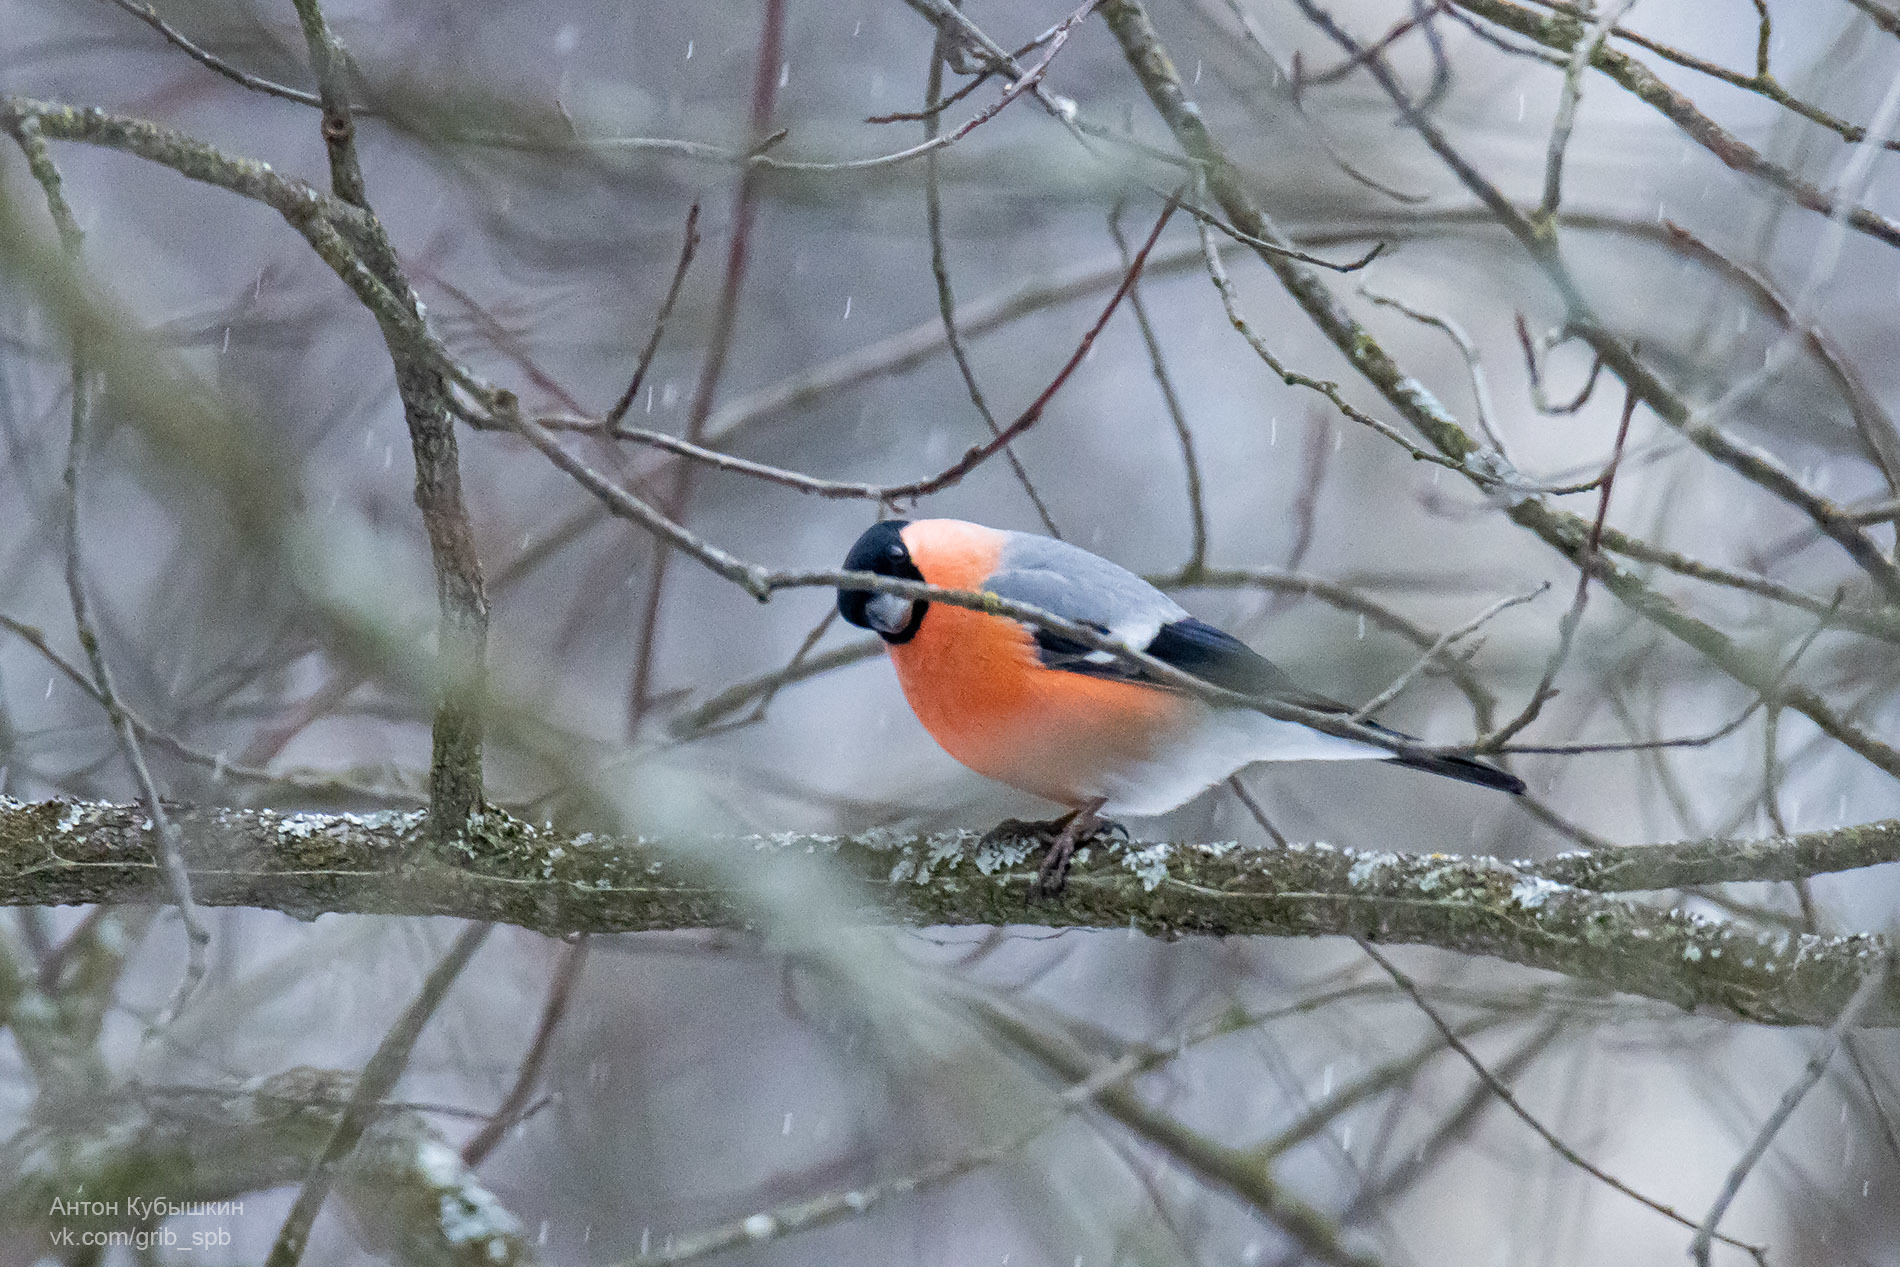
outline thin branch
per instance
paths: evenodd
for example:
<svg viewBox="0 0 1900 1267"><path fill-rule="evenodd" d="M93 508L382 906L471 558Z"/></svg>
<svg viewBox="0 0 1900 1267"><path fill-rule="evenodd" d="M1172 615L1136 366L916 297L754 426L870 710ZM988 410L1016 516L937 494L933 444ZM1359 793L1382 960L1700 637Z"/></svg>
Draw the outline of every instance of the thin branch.
<svg viewBox="0 0 1900 1267"><path fill-rule="evenodd" d="M1818 1048L1810 1057L1799 1077L1787 1090L1730 1171L1717 1198L1695 1232L1690 1251L1698 1267L1708 1267L1713 1238L1731 1242L1716 1229L1750 1172L1765 1154L1776 1135L1811 1089L1820 1081L1846 1035L1884 987L1892 968L1889 954L1878 956L1845 1008L1825 1032Z"/></svg>
<svg viewBox="0 0 1900 1267"><path fill-rule="evenodd" d="M462 932L425 980L416 996L384 1037L359 1076L351 1096L323 1150L311 1168L266 1259L265 1267L296 1267L305 1248L312 1225L345 1163L400 1077L421 1034L451 986L493 928L489 923L470 923Z"/></svg>
<svg viewBox="0 0 1900 1267"><path fill-rule="evenodd" d="M1549 582L1544 582L1527 593L1508 596L1493 603L1469 621L1445 632L1409 667L1385 689L1350 714L1356 720L1365 720L1394 700L1428 667L1444 656L1452 645L1477 631L1503 611L1533 601L1549 589Z"/></svg>
<svg viewBox="0 0 1900 1267"><path fill-rule="evenodd" d="M1732 170L1760 179L1789 196L1799 206L1826 216L1842 211L1852 229L1892 245L1900 246L1900 224L1871 210L1836 198L1771 160L1702 113L1688 96L1667 83L1640 61L1606 44L1595 51L1591 64L1644 103L1659 111L1682 131ZM1509 0L1453 0L1460 8L1567 55L1582 36L1582 23L1567 15L1542 15Z"/></svg>
<svg viewBox="0 0 1900 1267"><path fill-rule="evenodd" d="M146 807L170 895L178 910L187 940L187 968L164 1012L161 1024L180 1013L205 977L210 936L200 916L180 850L179 839L148 766L138 734L121 705L108 660L91 619L84 581L80 535L81 476L85 459L91 410L91 369L84 335L76 322L71 326L70 425L67 457L63 477L66 488L64 577L77 636L87 657L95 696L107 716L122 754ZM36 126L29 123L14 133L34 177L41 186L68 264L76 267L83 244L83 234L63 193L61 177Z"/></svg>
<svg viewBox="0 0 1900 1267"><path fill-rule="evenodd" d="M1766 708L1772 717L1780 711L1786 682L1797 664L1821 633L1829 626L1833 613L1829 611L1808 631L1781 665L1777 673L1734 718L1713 730L1694 736L1628 741L1539 745L1493 745L1487 741L1480 745L1483 751L1499 753L1578 755L1588 753L1654 752L1666 749L1704 747L1719 741L1738 730L1758 709Z"/></svg>
<svg viewBox="0 0 1900 1267"><path fill-rule="evenodd" d="M1611 453L1602 475L1597 509L1583 552L1577 559L1578 581L1571 605L1560 621L1558 642L1535 689L1522 712L1479 743L1481 751L1495 750L1535 721L1545 704L1557 694L1554 682L1568 658L1586 606L1594 564L1600 552L1603 532L1618 467L1621 463L1637 399L1633 390L1627 392Z"/></svg>
<svg viewBox="0 0 1900 1267"><path fill-rule="evenodd" d="M1429 451L1400 434L1397 429L1357 408L1345 400L1337 383L1316 379L1291 369L1278 358L1254 330L1239 307L1239 297L1214 247L1210 230L1203 224L1200 229L1204 258L1208 274L1218 293L1230 323L1268 367L1288 385L1305 387L1324 396L1345 416L1371 429L1402 448L1415 460L1427 462L1473 476L1482 482L1496 482L1495 476L1480 472L1463 461Z"/></svg>
<svg viewBox="0 0 1900 1267"><path fill-rule="evenodd" d="M1289 847L1289 841L1277 828L1266 814L1264 809L1246 788L1239 772L1228 778L1227 783L1230 789L1256 823L1276 846L1283 849Z"/></svg>
<svg viewBox="0 0 1900 1267"><path fill-rule="evenodd" d="M628 1259L624 1267L664 1267L694 1261L737 1246L773 1241L863 1214L893 1198L932 1189L1021 1152L1031 1142L1110 1089L1158 1063L1149 1052L1135 1050L1066 1087L1057 1097L1057 1105L1033 1116L1028 1123L1004 1135L994 1143L973 1148L947 1160L906 1175L783 1205L698 1232L672 1237L668 1248Z"/></svg>
<svg viewBox="0 0 1900 1267"><path fill-rule="evenodd" d="M731 225L721 285L698 381L689 409L684 440L695 445L703 439L728 357L750 255L752 232L756 218L760 170L749 165L743 169L735 192ZM650 705L661 615L672 553L661 541L654 554L635 634L626 715L626 736L636 737ZM756 148L767 143L775 110L787 0L765 0L754 63L748 118L748 142ZM684 525L693 491L695 468L684 463L675 470L670 488L659 501L668 517Z"/></svg>
<svg viewBox="0 0 1900 1267"><path fill-rule="evenodd" d="M513 1127L531 1113L532 1097L556 1034L567 1012L569 1003L586 963L589 941L584 933L566 944L554 973L537 1027L510 1091L481 1127L462 1144L460 1151L462 1165L471 1169L479 1166Z"/></svg>
<svg viewBox="0 0 1900 1267"><path fill-rule="evenodd" d="M1394 297L1376 293L1362 286L1359 293L1376 305L1391 308L1414 321L1440 331L1454 344L1465 364L1472 392L1478 428L1493 448L1508 458L1508 452L1494 424L1495 410L1478 346L1461 325L1449 318L1425 311Z"/></svg>
<svg viewBox="0 0 1900 1267"><path fill-rule="evenodd" d="M1094 1101L1100 1110L1164 1152L1173 1161L1250 1206L1294 1240L1313 1260L1339 1267L1375 1267L1379 1260L1343 1245L1338 1229L1325 1215L1279 1185L1266 1167L1242 1150L1229 1148L1151 1107L1125 1087L1113 1083L1098 1092ZM968 1004L975 1018L1001 1040L1023 1052L1061 1078L1073 1082L1107 1075L1116 1067L1100 1062L1001 1001L971 998Z"/></svg>
<svg viewBox="0 0 1900 1267"><path fill-rule="evenodd" d="M957 327L955 299L945 254L938 161L934 151L925 161L925 204L931 268L945 341L971 401L993 438L1002 431L984 396ZM1004 446L1004 457L1049 534L1061 540L1063 535L1013 447ZM927 77L927 104L924 118L926 138L935 138L938 126L935 108L940 92L945 62L941 34L932 46L930 67Z"/></svg>
<svg viewBox="0 0 1900 1267"><path fill-rule="evenodd" d="M691 206L687 216L681 251L671 280L655 319L650 335L637 360L634 372L627 388L602 419L604 429L610 434L615 432L636 398L657 352L667 323L679 298L684 280L700 242L697 226L701 207L696 200Z"/></svg>
<svg viewBox="0 0 1900 1267"><path fill-rule="evenodd" d="M1741 286L1786 330L1799 333L1822 368L1836 383L1870 456L1880 467L1891 489L1900 492L1900 429L1818 325L1799 321L1793 308L1761 273L1725 256L1671 220L1663 223L1677 247ZM1849 511L1849 517L1864 523L1860 516Z"/></svg>
<svg viewBox="0 0 1900 1267"><path fill-rule="evenodd" d="M1304 102L1298 92L1289 92L1288 98L1307 129L1318 141L1334 165L1351 180L1403 204L1415 205L1428 201L1429 195L1410 193L1375 178L1347 160L1327 133L1305 108ZM1272 75L1272 83L1293 83L1295 73L1282 66L1269 47L1258 25L1239 0L1221 0L1240 27L1249 46L1264 60Z"/></svg>
<svg viewBox="0 0 1900 1267"><path fill-rule="evenodd" d="M1184 574L1193 575L1205 565L1208 542L1207 522L1200 465L1195 449L1192 431L1167 366L1161 344L1137 286L1130 286L1128 300L1149 357L1152 372L1166 408L1181 451L1185 475L1191 534L1189 556L1182 569ZM1128 246L1120 225L1121 205L1118 201L1109 218L1110 231L1126 268L1129 259Z"/></svg>
<svg viewBox="0 0 1900 1267"><path fill-rule="evenodd" d="M316 94L286 86L235 67L192 41L158 14L152 5L131 0L111 0L116 6L143 22L157 32L168 42L202 65L247 89L307 106L322 106L322 99Z"/></svg>
<svg viewBox="0 0 1900 1267"><path fill-rule="evenodd" d="M755 701L763 701L784 687L883 655L884 644L874 636L833 649L823 654L795 660L784 667L735 685L715 695L691 711L673 719L669 724L669 734L677 740L687 741L701 737L729 716Z"/></svg>
<svg viewBox="0 0 1900 1267"><path fill-rule="evenodd" d="M1594 0L1584 0L1583 16L1591 24L1571 50L1547 149L1542 199L1534 218L1539 222L1547 222L1557 215L1561 203L1563 163L1582 93L1584 73L1616 24L1637 0L1616 0L1599 14L1593 12ZM1380 56L1379 50L1373 49L1372 56Z"/></svg>
<svg viewBox="0 0 1900 1267"><path fill-rule="evenodd" d="M1565 1161L1610 1188L1684 1227L1694 1229L1697 1225L1672 1207L1637 1190L1585 1159L1526 1109L1510 1090L1478 1058L1411 979L1367 941L1356 938L1361 948L1406 993L1437 1029L1447 1043L1467 1064L1497 1099ZM1725 1236L1719 1236L1723 1242L1751 1254L1762 1267L1766 1267L1765 1251L1760 1247Z"/></svg>

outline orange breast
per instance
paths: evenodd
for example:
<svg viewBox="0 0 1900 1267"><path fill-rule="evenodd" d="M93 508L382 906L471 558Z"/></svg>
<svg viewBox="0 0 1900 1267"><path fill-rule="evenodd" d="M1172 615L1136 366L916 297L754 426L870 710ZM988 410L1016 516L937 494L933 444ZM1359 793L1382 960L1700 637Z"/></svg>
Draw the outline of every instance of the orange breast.
<svg viewBox="0 0 1900 1267"><path fill-rule="evenodd" d="M1060 803L1074 805L1105 793L1097 788L1104 773L1142 760L1186 718L1183 701L1155 688L1045 668L1040 662L1032 634L1016 621L939 603L931 606L915 638L889 648L902 688L919 721L954 758L985 776ZM978 589L996 569L1005 537L1001 532L955 521L914 522L902 532L913 559L928 582L949 588Z"/></svg>

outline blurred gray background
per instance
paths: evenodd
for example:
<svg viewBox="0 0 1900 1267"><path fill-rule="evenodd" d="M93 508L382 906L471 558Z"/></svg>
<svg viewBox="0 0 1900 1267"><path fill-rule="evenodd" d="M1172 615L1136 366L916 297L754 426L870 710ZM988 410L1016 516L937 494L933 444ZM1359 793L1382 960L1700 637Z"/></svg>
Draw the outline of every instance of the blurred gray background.
<svg viewBox="0 0 1900 1267"><path fill-rule="evenodd" d="M896 933L844 950L918 1012L895 1025L772 936L689 932L596 938L542 1082L551 1103L511 1132L480 1171L548 1263L606 1263L774 1203L925 1169L1049 1098L1031 1075L922 1017L933 980L979 985L1074 1023L1100 1043L1168 1040L1234 1006L1270 1011L1357 981L1367 989L1204 1043L1137 1084L1146 1100L1234 1145L1262 1140L1349 1081L1426 1043L1431 1027L1348 942L1147 941L1030 928ZM622 390L659 307L695 200L704 238L632 421L683 431L701 374L732 225L737 168L626 143L647 136L742 148L763 5L422 4L328 7L357 64L368 189L446 343L534 409L599 414ZM785 593L763 606L683 558L670 563L651 654L654 702L630 733L629 699L655 548L517 440L463 430L463 475L492 594L495 677L559 731L578 773L625 789L618 829L752 831L971 826L1048 809L957 767L915 723L881 657L787 686L753 722L682 741L669 726L723 689L785 666L832 603L828 590ZM1548 659L1576 571L1473 491L1270 373L1230 328L1180 215L1140 284L1204 478L1210 567L1292 569L1341 584L1436 633L1551 581L1460 646L1506 718L1521 708ZM434 600L400 406L376 326L274 213L120 154L57 144L92 277L264 437L308 508L369 543L399 633L426 637ZM1390 244L1369 269L1328 279L1347 304L1471 428L1477 409L1467 364L1445 334L1371 302L1360 288L1456 321L1481 352L1493 422L1525 472L1557 483L1591 478L1607 457L1621 399L1609 378L1574 417L1535 411L1513 321L1542 332L1562 315L1548 286L1361 75L1293 94L1223 0L1155 0L1151 12L1195 98L1281 224L1331 259ZM127 699L157 726L237 761L345 771L413 799L428 761L428 703L329 646L296 588L211 513L211 495L150 447L107 390L87 474L84 553L102 630ZM857 172L761 172L742 295L707 442L750 458L839 479L897 482L937 470L987 433L939 339L920 161ZM1516 1093L1586 1157L1695 1218L1814 1038L1682 1013L1479 959L1413 950L1398 959L1485 1027L1473 1046L1516 1071ZM1283 1184L1349 1223L1389 1263L1561 1264L1681 1261L1689 1233L1568 1168L1436 1047L1279 1162ZM1783 330L1746 289L1658 232L1668 220L1798 295L1828 223L1715 158L1600 75L1588 79L1566 173L1564 253L1610 321L1700 402L1761 367ZM1272 1225L1113 1125L1078 1115L1003 1161L825 1229L732 1251L730 1263L1277 1263L1290 1245ZM452 933L447 922L215 911L212 994L160 1044L140 1040L182 962L175 918L162 914L139 944L106 1028L118 1075L210 1087L298 1066L359 1067ZM1110 215L1139 241L1176 176L1113 145L1094 155L1026 100L942 152L944 256L964 310L1081 275L1092 279L967 341L980 384L1005 422L1042 389L1102 307L1120 274ZM1792 714L1779 718L1779 786L1766 786L1761 719L1708 746L1516 761L1558 819L1619 843L1863 821L1894 813L1890 780ZM1016 452L1066 537L1143 573L1178 571L1192 542L1183 451L1132 312L1124 308ZM323 185L316 113L248 92L194 63L112 3L0 0L0 87L152 118ZM1795 1117L1723 1226L1793 1264L1894 1262L1900 1166L1871 1103L1892 1098L1900 1051L1876 1032ZM917 143L921 125L864 120L921 106L933 32L897 0L787 0L774 155L815 161L867 157ZM60 569L67 372L63 331L20 294L0 305L0 608L76 656ZM1542 856L1576 839L1484 789L1347 763L1255 770L1247 782L1286 836L1365 848ZM1610 522L1657 544L1829 596L1853 570L1800 516L1710 463L1639 411ZM1530 742L1649 740L1709 731L1750 703L1746 690L1600 592ZM514 1080L561 946L503 928L447 1001L402 1083L404 1099L487 1111ZM102 714L22 641L0 640L0 790L17 797L133 795ZM1369 699L1413 663L1419 648L1351 609L1238 584L1181 588L1177 597L1337 699ZM1510 195L1535 202L1561 75L1438 18L1451 84L1434 118ZM1724 421L1844 504L1890 497L1829 377L1803 353ZM709 540L769 566L835 567L875 509L701 471L685 516ZM1900 45L1853 5L1773 3L1773 72L1800 98L1864 124L1900 67ZM1896 400L1894 253L1853 233L1806 308L1879 403ZM1852 147L1765 101L1621 43L1773 160L1828 187ZM170 0L165 18L233 64L300 88L312 82L290 6ZM1047 83L1096 122L1173 149L1105 27L1088 20L1053 63ZM1883 644L1829 630L1802 657L1799 677L1877 734L1891 729L1898 667ZM1250 320L1282 360L1390 417L1253 258L1228 255ZM1646 0L1626 25L1745 74L1757 52L1752 9ZM1786 656L1813 618L1659 572L1656 584L1763 656ZM919 510L1029 531L1042 526L1009 466L994 460ZM181 801L358 809L379 804L230 781L159 754L160 786ZM560 777L502 736L490 747L490 797L540 817L578 813ZM1888 932L1894 886L1878 871L1813 883L1821 928ZM1470 739L1472 708L1443 674L1426 674L1382 716L1433 741ZM1282 66L1331 67L1337 51L1289 5L1238 1ZM1259 841L1260 827L1220 790L1135 835ZM212 1261L259 1260L294 1189L250 1197ZM1764 886L1678 900L1768 925L1800 918L1790 891ZM969 15L1011 47L1059 22L1067 8L970 1ZM663 490L673 471L652 452L570 436L599 468ZM368 1251L332 1208L305 1261L348 1261ZM0 1115L23 1122L35 1088L0 1046ZM1575 344L1550 356L1551 394L1572 394L1590 363ZM1352 2L1338 14L1369 40L1408 7ZM39 216L38 193L14 152L0 162L6 195ZM1392 55L1421 91L1431 54L1414 33ZM1900 212L1891 155L1860 200ZM13 935L56 937L83 913L56 909ZM1342 173L1330 149L1417 202L1392 199ZM36 1231L0 1243L16 1262L47 1253ZM991 85L945 115L951 126L996 97ZM847 357L872 370L822 386ZM834 623L819 654L860 635Z"/></svg>

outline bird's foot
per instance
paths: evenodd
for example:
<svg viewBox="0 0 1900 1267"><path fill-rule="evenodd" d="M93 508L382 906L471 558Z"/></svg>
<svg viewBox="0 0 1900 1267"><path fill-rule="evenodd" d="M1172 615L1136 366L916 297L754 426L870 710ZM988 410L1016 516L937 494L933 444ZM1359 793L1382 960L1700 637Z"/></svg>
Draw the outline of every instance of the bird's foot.
<svg viewBox="0 0 1900 1267"><path fill-rule="evenodd" d="M1109 844L1118 838L1125 843L1129 834L1121 824L1105 821L1097 816L1100 802L1049 820L1035 821L1007 819L983 836L983 843L1029 842L1045 845L1045 850L1036 877L1027 894L1027 901L1058 896L1065 888L1068 873L1078 849L1094 843Z"/></svg>
<svg viewBox="0 0 1900 1267"><path fill-rule="evenodd" d="M1002 846L1012 844L1032 844L1047 847L1075 816L1072 812L1046 820L1026 820L1011 818L1003 820L981 837L979 844L985 846Z"/></svg>

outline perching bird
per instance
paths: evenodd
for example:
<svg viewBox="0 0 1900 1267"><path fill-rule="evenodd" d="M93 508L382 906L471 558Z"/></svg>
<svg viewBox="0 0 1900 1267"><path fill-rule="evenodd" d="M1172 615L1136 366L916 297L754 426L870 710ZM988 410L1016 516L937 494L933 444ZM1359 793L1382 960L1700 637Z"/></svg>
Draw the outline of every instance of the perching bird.
<svg viewBox="0 0 1900 1267"><path fill-rule="evenodd" d="M1005 824L1051 838L1038 883L1043 892L1059 891L1075 846L1100 830L1102 814L1156 815L1168 812L1250 764L1263 761L1381 759L1513 793L1524 791L1522 780L1491 765L1461 757L1406 753L1327 734L1241 706L1218 706L1159 684L1113 656L1007 617L868 591L839 590L838 609L847 622L873 630L884 640L906 697L920 722L951 756L982 775L1071 808L1071 813L1046 824ZM1116 564L1056 539L948 519L880 522L861 534L844 568L1013 599L1089 627L1215 685L1257 698L1345 716L1354 710L1303 688L1239 640L1195 618L1156 588Z"/></svg>

